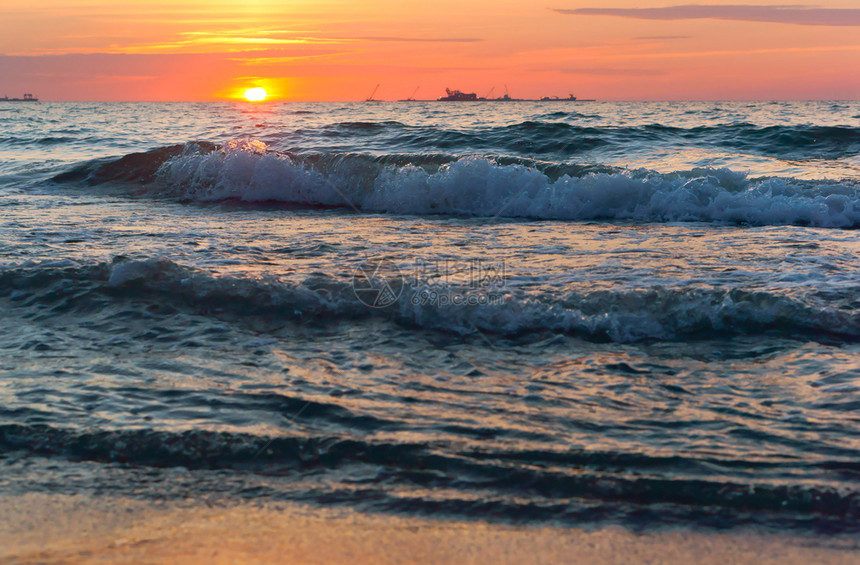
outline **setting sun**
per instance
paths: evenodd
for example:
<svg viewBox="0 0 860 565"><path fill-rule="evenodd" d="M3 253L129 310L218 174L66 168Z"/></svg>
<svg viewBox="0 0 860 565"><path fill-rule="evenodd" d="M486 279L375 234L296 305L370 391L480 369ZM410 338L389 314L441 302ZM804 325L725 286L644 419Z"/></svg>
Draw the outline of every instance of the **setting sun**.
<svg viewBox="0 0 860 565"><path fill-rule="evenodd" d="M256 102L264 101L267 96L267 92L264 88L260 87L256 87L247 89L244 93L245 98L249 101Z"/></svg>

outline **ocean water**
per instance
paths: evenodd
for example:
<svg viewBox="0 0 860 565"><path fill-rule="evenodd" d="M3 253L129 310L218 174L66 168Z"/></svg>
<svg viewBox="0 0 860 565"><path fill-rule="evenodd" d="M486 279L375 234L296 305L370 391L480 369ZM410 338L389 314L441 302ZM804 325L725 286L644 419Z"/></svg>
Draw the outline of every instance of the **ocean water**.
<svg viewBox="0 0 860 565"><path fill-rule="evenodd" d="M126 104L54 103L0 104L0 491L111 494L161 500L292 500L372 511L536 524L729 527L752 524L791 531L856 532L860 514L860 102L602 103L427 103Z"/></svg>

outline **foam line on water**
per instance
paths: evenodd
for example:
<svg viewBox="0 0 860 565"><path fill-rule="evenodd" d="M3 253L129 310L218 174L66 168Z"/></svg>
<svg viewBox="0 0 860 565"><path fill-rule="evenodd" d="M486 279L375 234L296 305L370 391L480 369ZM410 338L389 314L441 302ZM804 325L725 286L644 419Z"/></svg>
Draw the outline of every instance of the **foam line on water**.
<svg viewBox="0 0 860 565"><path fill-rule="evenodd" d="M214 275L160 257L131 261L119 258L110 263L71 265L65 263L10 267L0 270L0 298L11 297L16 303L49 304L68 299L70 308L85 308L87 296L108 297L112 300L146 300L194 311L209 311L214 304L228 316L250 317L261 316L300 321L314 319L320 322L383 317L401 325L422 327L456 334L538 335L544 332L570 334L597 341L631 342L712 337L716 335L753 335L775 332L791 335L819 335L851 341L860 340L860 312L848 302L859 290L855 288L844 289L845 301L823 302L812 296L791 296L774 289L751 290L739 288L692 288L685 286L659 286L637 289L527 293L515 288L481 289L477 291L463 287L440 288L406 278L389 281L401 291L383 308L372 308L352 283L318 273L297 282Z"/></svg>

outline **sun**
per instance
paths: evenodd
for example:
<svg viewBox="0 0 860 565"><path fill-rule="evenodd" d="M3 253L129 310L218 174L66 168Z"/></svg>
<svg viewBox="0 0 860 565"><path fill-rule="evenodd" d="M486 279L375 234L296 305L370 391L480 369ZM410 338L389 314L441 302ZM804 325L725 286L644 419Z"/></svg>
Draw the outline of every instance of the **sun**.
<svg viewBox="0 0 860 565"><path fill-rule="evenodd" d="M256 87L247 89L244 93L244 97L249 101L254 102L258 102L263 101L267 98L267 93L265 89L261 87Z"/></svg>

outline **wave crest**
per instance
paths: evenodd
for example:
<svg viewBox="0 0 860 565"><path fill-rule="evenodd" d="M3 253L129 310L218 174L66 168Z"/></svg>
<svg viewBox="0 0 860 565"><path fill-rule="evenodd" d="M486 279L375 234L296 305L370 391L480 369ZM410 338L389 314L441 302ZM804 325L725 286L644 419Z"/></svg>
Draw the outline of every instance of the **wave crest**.
<svg viewBox="0 0 860 565"><path fill-rule="evenodd" d="M241 318L258 316L287 320L316 320L320 322L381 317L406 326L414 326L462 335L482 333L516 336L556 333L572 335L595 341L629 342L713 337L721 335L752 335L774 332L786 335L837 337L851 341L860 340L860 314L852 301L858 289L845 289L846 300L824 303L812 297L791 297L775 291L713 288L665 287L595 291L529 291L514 287L471 289L457 286L441 287L406 278L391 282L403 291L383 308L370 308L352 283L335 276L315 274L299 282L212 275L160 257L134 261L116 257L113 262L84 266L61 264L13 267L0 271L0 297L9 296L19 303L50 305L59 311L85 307L87 296L108 297L112 300L144 300L177 308Z"/></svg>
<svg viewBox="0 0 860 565"><path fill-rule="evenodd" d="M421 215L434 214L562 220L624 220L638 222L712 222L754 225L802 225L827 228L855 228L860 226L860 185L857 181L805 180L770 177L754 178L731 169L699 168L671 173L549 162L514 157L435 154L391 154L378 156L356 153L294 153L272 151L262 141L241 138L219 146L203 142L165 147L112 160L86 163L54 177L55 182L134 185L136 194L196 201L233 200L303 206L345 207L366 212Z"/></svg>
<svg viewBox="0 0 860 565"><path fill-rule="evenodd" d="M770 178L750 179L743 173L722 169L700 168L668 174L644 170L607 172L588 172L576 177L566 172L555 178L537 168L520 163L502 164L492 158L469 156L428 167L426 163L395 165L362 161L354 156L308 162L294 155L264 150L259 141L245 140L230 143L219 151L186 151L165 161L156 173L167 193L183 198L204 201L235 199L251 202L271 201L303 205L352 207L358 210L404 214L447 214L565 220L619 219L647 222L688 221L741 223L755 225L775 225L794 224L836 228L860 226L860 187L857 183Z"/></svg>

